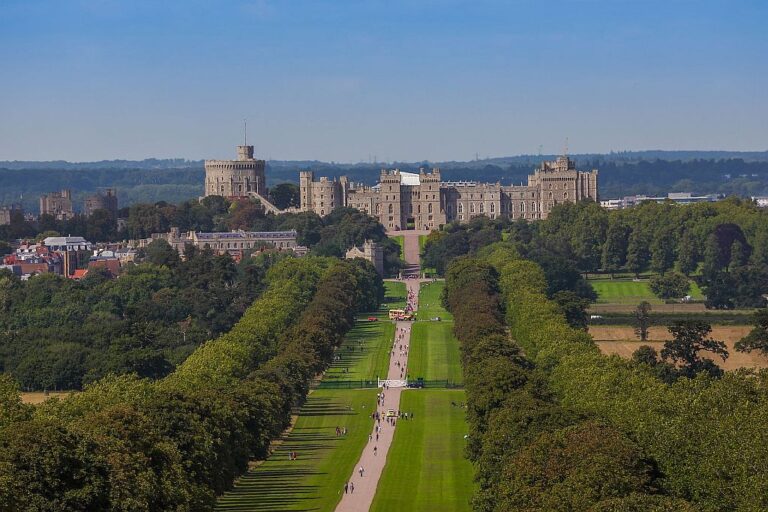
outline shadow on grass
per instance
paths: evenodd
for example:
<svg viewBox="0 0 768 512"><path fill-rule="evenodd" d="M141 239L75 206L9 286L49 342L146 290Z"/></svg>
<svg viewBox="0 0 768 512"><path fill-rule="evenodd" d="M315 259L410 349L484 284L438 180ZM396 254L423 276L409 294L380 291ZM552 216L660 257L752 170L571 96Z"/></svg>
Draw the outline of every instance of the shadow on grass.
<svg viewBox="0 0 768 512"><path fill-rule="evenodd" d="M300 427L296 426L284 439L282 443L261 466L241 477L234 488L218 499L216 511L239 512L285 511L306 512L319 510L320 486L305 483L328 473L316 469L317 463L325 458L324 453L335 449L336 445L344 440L344 436L337 436L333 426L324 427L316 426ZM323 397L310 397L299 413L302 417L319 416L351 416L359 413L349 409L346 404ZM290 452L296 452L297 460L290 460Z"/></svg>

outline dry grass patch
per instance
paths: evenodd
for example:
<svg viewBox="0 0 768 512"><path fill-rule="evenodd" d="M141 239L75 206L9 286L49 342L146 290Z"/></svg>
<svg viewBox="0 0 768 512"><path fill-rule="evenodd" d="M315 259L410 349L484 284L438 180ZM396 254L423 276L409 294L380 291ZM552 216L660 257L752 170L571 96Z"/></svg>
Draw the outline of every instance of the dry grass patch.
<svg viewBox="0 0 768 512"><path fill-rule="evenodd" d="M645 342L639 341L635 335L633 326L590 326L589 331L603 353L608 354L615 354L625 358L630 358L633 352L642 345L649 345L660 351L663 347L664 342L670 340L671 336L665 326L654 326L649 329L649 340ZM705 354L704 355L714 360L723 370L733 370L741 368L768 368L768 358L756 352L750 353L737 352L734 348L734 344L751 330L753 326L720 326L714 325L711 337L725 342L729 352L729 357L724 363L720 358Z"/></svg>

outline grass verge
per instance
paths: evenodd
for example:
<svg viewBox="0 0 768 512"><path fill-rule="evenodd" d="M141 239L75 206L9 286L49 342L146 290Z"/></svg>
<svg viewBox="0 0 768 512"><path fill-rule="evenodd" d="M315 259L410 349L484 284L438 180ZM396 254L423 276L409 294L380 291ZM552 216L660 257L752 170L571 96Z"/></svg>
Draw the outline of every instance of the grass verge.
<svg viewBox="0 0 768 512"><path fill-rule="evenodd" d="M301 411L295 426L275 452L268 459L239 479L234 488L219 498L216 511L296 511L300 510L333 511L340 500L342 488L367 442L371 426L370 413L375 407L376 389L364 390L317 390L312 393ZM348 435L339 437L335 433L336 426L348 428ZM298 460L289 460L289 451L297 451Z"/></svg>

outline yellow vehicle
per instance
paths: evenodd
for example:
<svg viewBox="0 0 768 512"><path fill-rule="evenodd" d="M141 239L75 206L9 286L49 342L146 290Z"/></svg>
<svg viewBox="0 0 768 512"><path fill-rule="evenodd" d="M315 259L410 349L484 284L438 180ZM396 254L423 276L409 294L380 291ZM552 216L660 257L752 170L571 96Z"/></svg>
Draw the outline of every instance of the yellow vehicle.
<svg viewBox="0 0 768 512"><path fill-rule="evenodd" d="M386 417L395 417L397 416L394 410L393 409L389 409L386 414Z"/></svg>
<svg viewBox="0 0 768 512"><path fill-rule="evenodd" d="M405 310L401 309L390 309L389 312L389 318L390 320L394 320L401 319L404 315L405 317Z"/></svg>

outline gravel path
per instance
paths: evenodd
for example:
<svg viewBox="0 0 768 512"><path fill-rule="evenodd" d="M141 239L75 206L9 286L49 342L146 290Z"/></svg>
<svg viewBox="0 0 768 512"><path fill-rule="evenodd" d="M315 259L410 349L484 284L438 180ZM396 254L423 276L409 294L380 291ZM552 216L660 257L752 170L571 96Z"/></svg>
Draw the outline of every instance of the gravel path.
<svg viewBox="0 0 768 512"><path fill-rule="evenodd" d="M348 482L350 492L345 493L342 488L342 499L336 508L336 512L360 512L369 510L375 494L378 482L385 466L387 454L391 445L398 419L394 419L394 426L384 417L389 409L399 412L400 395L403 388L389 388L381 390L384 396L377 409L381 416L379 421L372 420L371 437ZM397 322L394 342L388 372L388 379L401 380L407 375L408 345L409 347L412 322ZM407 289L412 298L410 300L414 308L417 309L419 279L406 280ZM363 468L362 475L359 468Z"/></svg>
<svg viewBox="0 0 768 512"><path fill-rule="evenodd" d="M395 420L393 425L388 422L385 417L387 411L391 409L399 413L400 395L404 388L390 388L382 390L384 397L377 407L381 417L379 422L372 420L371 438L348 481L348 492L341 488L342 498L335 512L361 512L369 510L375 495L378 482L383 472L388 451L392 443L395 429L399 420ZM397 322L387 379L400 380L407 376L408 348L410 344L412 322ZM404 257L407 265L404 275L418 275L420 261L419 236L428 232L396 232L404 237ZM405 279L410 304L415 312L418 308L419 279Z"/></svg>

